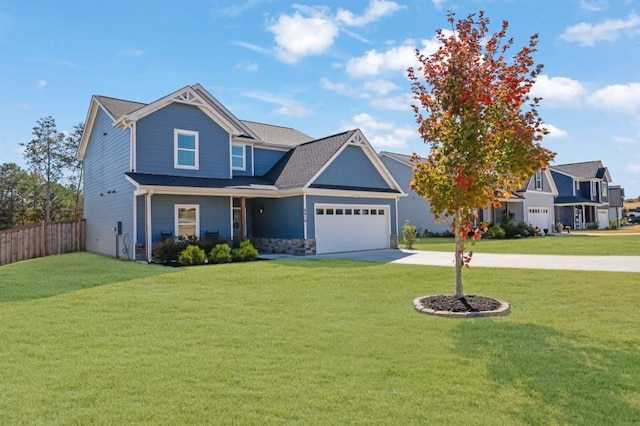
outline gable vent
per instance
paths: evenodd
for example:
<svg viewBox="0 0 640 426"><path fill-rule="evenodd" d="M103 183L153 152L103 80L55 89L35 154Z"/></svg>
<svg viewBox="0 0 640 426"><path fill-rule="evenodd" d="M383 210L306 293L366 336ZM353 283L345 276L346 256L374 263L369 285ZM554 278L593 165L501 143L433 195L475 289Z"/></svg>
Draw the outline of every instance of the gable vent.
<svg viewBox="0 0 640 426"><path fill-rule="evenodd" d="M365 145L365 143L364 138L359 134L354 135L354 136L350 142L350 144L357 145Z"/></svg>

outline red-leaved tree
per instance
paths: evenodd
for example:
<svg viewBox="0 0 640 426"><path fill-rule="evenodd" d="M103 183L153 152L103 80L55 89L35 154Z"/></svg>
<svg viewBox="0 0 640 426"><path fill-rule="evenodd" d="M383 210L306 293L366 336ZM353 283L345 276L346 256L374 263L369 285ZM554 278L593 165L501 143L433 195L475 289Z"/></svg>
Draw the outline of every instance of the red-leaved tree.
<svg viewBox="0 0 640 426"><path fill-rule="evenodd" d="M489 19L481 12L456 21L452 12L447 15L453 31L451 36L439 29L436 36L441 44L436 53L426 56L416 49L416 55L421 65L417 69L408 68L408 76L412 84L413 99L418 102L413 106L421 137L429 147L429 155L425 160L414 154L415 168L411 188L428 200L435 218L450 219L455 238L456 298L463 298L462 269L471 256L465 253L465 242L470 238L480 238L481 234L472 226L477 209L500 206L499 197L507 198L524 185L528 178L552 161L556 154L539 144L546 132L537 111L539 99L529 97L529 93L543 65L535 65L532 56L536 51L538 36L533 34L528 44L507 60L506 54L513 45L513 39L505 39L509 22L503 21L501 30L489 36Z"/></svg>

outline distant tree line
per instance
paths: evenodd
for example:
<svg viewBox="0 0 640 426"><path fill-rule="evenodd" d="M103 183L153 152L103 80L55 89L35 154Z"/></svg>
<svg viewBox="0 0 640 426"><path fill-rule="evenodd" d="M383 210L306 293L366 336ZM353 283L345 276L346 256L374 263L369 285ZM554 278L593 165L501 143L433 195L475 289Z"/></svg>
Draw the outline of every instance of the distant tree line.
<svg viewBox="0 0 640 426"><path fill-rule="evenodd" d="M38 120L32 132L33 137L31 141L19 144L24 148L24 156L27 170L14 163L4 163L0 165L0 230L45 221L70 220L82 218L82 165L76 156L81 137L84 130L84 122L74 126L73 132L67 135L57 130L55 119L50 116Z"/></svg>

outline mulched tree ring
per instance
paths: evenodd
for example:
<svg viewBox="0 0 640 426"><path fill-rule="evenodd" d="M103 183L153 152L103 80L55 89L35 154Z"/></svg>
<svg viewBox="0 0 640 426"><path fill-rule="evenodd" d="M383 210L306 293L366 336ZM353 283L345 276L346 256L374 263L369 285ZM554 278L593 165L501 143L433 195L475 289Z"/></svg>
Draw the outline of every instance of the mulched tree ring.
<svg viewBox="0 0 640 426"><path fill-rule="evenodd" d="M495 299L483 296L469 295L461 299L456 298L454 295L435 295L431 296L421 296L413 300L414 309L419 312L430 315L450 317L480 317L503 316L509 314L510 308L508 303L499 301Z"/></svg>

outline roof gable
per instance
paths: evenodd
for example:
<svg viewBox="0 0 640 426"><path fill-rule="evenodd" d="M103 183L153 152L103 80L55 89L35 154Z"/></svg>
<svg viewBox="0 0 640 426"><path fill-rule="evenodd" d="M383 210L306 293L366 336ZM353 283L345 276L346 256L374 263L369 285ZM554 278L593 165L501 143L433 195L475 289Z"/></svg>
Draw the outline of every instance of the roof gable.
<svg viewBox="0 0 640 426"><path fill-rule="evenodd" d="M591 161L558 165L550 166L551 170L582 180L599 179L605 179L609 182L611 182L611 177L606 167L604 167L602 161L598 160L594 161Z"/></svg>

